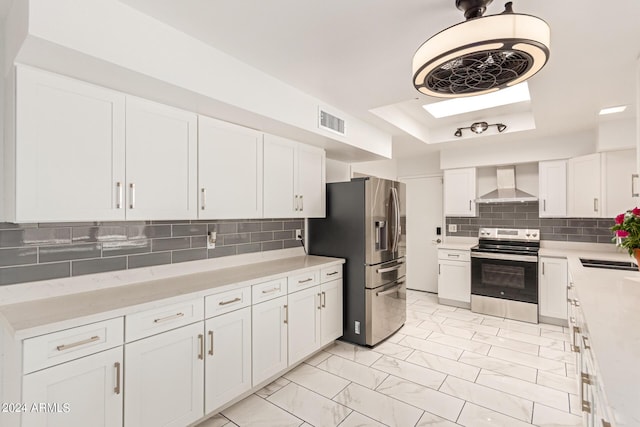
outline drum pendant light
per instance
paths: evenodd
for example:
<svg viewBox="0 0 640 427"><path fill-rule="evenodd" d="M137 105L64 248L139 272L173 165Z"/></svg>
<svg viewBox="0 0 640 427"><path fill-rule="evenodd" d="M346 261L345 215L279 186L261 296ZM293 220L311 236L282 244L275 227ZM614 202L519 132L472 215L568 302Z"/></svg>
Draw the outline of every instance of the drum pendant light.
<svg viewBox="0 0 640 427"><path fill-rule="evenodd" d="M514 13L512 9L512 2L506 3L504 12L496 15L483 16L487 6L493 0L456 0L456 6L463 11L467 20L444 30L433 36L420 46L413 58L413 83L416 89L424 94L436 97L449 98L472 96L491 92L523 82L538 72L547 63L550 52L550 28L545 21L534 16Z"/></svg>

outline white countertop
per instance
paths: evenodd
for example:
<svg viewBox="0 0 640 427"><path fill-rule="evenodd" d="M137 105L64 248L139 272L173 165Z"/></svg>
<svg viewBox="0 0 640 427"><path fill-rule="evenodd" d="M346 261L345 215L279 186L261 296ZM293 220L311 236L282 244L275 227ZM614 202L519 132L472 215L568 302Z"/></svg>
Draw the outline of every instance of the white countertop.
<svg viewBox="0 0 640 427"><path fill-rule="evenodd" d="M140 282L106 288L60 295L9 304L0 306L0 317L8 333L12 334L16 340L78 325L103 320L149 309L161 304L183 301L195 297L208 295L269 280L289 272L298 271L345 263L343 259L303 255L222 268L212 268L208 271L200 271L178 276L174 274L164 276L156 273L155 279ZM68 279L66 283L76 284L83 281L90 282L91 276L82 276Z"/></svg>

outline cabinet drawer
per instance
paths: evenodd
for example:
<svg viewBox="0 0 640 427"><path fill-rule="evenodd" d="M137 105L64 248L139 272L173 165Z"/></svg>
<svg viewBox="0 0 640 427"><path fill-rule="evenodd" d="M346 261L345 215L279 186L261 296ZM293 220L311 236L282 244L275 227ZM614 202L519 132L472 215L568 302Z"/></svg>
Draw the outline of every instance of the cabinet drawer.
<svg viewBox="0 0 640 427"><path fill-rule="evenodd" d="M299 290L305 289L319 284L320 272L319 270L314 270L299 274L288 276L288 292L290 293L295 292Z"/></svg>
<svg viewBox="0 0 640 427"><path fill-rule="evenodd" d="M470 251L458 250L454 250L438 249L438 259L444 260L459 261L470 261Z"/></svg>
<svg viewBox="0 0 640 427"><path fill-rule="evenodd" d="M269 300L287 294L287 277L282 278L273 280L254 285L252 287L252 303L255 304L260 302Z"/></svg>
<svg viewBox="0 0 640 427"><path fill-rule="evenodd" d="M72 360L124 344L124 330L123 317L117 318L65 330L23 340L24 361L23 370L24 374Z"/></svg>
<svg viewBox="0 0 640 427"><path fill-rule="evenodd" d="M342 274L343 268L342 264L338 264L340 265L335 265L330 267L322 268L320 274L321 282L323 283L341 278L342 278Z"/></svg>
<svg viewBox="0 0 640 427"><path fill-rule="evenodd" d="M246 307L251 305L251 287L247 286L247 287L232 290L208 296L205 299L205 310L206 318L217 316L241 308Z"/></svg>
<svg viewBox="0 0 640 427"><path fill-rule="evenodd" d="M202 297L192 300L164 306L126 316L126 341L131 342L149 336L199 321L204 319L204 310Z"/></svg>

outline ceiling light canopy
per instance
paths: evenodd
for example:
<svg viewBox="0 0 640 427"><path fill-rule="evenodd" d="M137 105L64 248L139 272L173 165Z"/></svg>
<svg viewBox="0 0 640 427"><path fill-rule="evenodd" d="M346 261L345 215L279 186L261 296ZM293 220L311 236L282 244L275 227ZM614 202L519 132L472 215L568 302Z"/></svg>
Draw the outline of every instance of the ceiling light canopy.
<svg viewBox="0 0 640 427"><path fill-rule="evenodd" d="M466 21L448 28L428 39L416 52L413 59L413 82L416 89L422 93L430 96L454 98L484 94L517 84L526 80L538 72L546 63L549 57L550 29L546 22L534 16L514 13L510 2L506 3L504 13L483 17L486 7L493 0L456 0L456 6L465 12Z"/></svg>
<svg viewBox="0 0 640 427"><path fill-rule="evenodd" d="M459 128L455 131L454 136L458 137L462 137L462 129L468 129L476 134L480 134L487 130L489 126L496 126L498 132L502 133L507 127L507 126L501 123L489 124L483 121L481 122L475 122L468 127L463 127Z"/></svg>
<svg viewBox="0 0 640 427"><path fill-rule="evenodd" d="M625 111L627 106L625 104L624 106L620 106L604 108L600 110L599 115L605 115L619 113Z"/></svg>

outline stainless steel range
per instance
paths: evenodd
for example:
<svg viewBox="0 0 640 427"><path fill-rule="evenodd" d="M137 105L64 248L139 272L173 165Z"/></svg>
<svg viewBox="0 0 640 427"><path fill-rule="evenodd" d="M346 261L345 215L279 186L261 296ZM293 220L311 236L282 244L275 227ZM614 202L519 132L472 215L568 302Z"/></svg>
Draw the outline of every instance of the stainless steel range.
<svg viewBox="0 0 640 427"><path fill-rule="evenodd" d="M538 323L538 253L540 245L539 230L525 229L481 228L479 232L479 244L471 249L471 311L534 323Z"/></svg>

